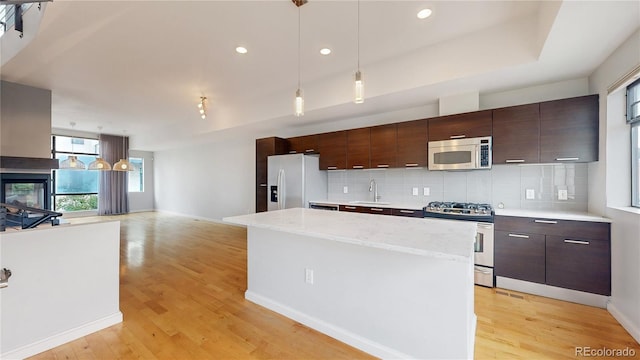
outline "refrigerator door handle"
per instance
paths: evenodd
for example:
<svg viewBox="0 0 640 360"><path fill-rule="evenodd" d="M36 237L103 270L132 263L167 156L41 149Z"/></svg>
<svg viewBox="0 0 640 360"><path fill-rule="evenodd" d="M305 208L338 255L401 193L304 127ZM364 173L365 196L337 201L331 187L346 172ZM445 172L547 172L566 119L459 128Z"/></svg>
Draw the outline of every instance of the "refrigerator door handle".
<svg viewBox="0 0 640 360"><path fill-rule="evenodd" d="M280 210L281 208L281 196L282 194L280 193L281 189L281 177L282 171L283 170L279 169L277 177L276 186L277 190L277 209Z"/></svg>

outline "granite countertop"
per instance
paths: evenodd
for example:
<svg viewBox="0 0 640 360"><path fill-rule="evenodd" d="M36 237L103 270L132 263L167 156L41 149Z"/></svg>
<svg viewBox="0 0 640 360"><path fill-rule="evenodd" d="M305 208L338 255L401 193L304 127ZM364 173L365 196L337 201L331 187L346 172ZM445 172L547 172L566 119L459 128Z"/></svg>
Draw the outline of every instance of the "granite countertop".
<svg viewBox="0 0 640 360"><path fill-rule="evenodd" d="M473 260L473 245L476 234L476 223L446 220L388 216L345 212L338 212L313 209L293 208L224 218L223 221L234 224L263 228L358 245L423 256L441 258L467 262Z"/></svg>
<svg viewBox="0 0 640 360"><path fill-rule="evenodd" d="M571 211L547 210L538 210L516 209L495 209L495 215L500 216L525 217L561 220L586 221L611 223L610 219L597 215L585 212Z"/></svg>

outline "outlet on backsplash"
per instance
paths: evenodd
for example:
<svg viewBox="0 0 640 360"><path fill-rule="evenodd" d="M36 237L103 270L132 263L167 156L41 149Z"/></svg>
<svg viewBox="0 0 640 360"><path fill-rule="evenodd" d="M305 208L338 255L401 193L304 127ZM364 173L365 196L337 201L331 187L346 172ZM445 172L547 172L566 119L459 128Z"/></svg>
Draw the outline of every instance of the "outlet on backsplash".
<svg viewBox="0 0 640 360"><path fill-rule="evenodd" d="M535 199L535 190L533 189L526 189L526 198L527 200L531 200Z"/></svg>

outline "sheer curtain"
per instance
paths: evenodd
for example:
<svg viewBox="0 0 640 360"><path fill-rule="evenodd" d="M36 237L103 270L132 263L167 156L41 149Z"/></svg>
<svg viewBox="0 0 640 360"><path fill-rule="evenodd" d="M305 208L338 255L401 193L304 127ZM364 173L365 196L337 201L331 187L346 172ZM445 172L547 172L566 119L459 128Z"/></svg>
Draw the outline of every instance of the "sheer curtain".
<svg viewBox="0 0 640 360"><path fill-rule="evenodd" d="M98 215L105 215L124 214L129 212L128 187L128 172L122 171L101 171L99 179L98 208ZM101 154L104 160L112 164L121 159L127 158L129 143L129 137L124 137L101 134L99 137Z"/></svg>

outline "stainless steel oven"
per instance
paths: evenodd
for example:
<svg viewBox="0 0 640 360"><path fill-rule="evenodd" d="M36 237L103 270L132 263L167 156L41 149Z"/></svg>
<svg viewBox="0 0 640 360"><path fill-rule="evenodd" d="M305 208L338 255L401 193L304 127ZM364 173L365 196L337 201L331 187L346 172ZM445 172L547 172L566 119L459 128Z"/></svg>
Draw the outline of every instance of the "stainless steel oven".
<svg viewBox="0 0 640 360"><path fill-rule="evenodd" d="M444 219L470 221L476 221L478 225L474 247L474 272L475 284L494 288L494 223L493 225L494 212L490 204L461 203L443 202L430 202L423 210L424 217L440 218Z"/></svg>

